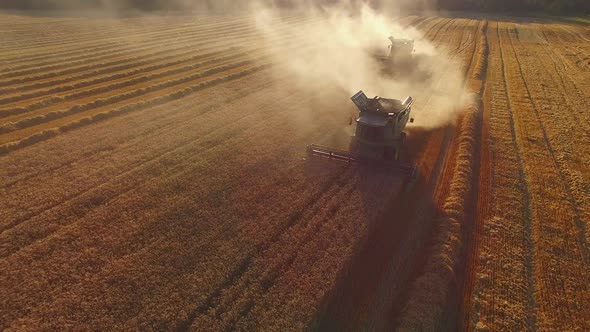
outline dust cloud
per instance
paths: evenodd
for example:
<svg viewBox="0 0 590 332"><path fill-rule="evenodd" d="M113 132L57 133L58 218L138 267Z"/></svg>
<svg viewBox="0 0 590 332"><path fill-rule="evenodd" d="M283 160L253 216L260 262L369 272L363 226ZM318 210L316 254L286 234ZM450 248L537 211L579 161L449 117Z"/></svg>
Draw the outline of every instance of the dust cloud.
<svg viewBox="0 0 590 332"><path fill-rule="evenodd" d="M327 1L295 0L259 0L245 1L223 0L122 0L96 0L85 2L70 0L52 0L48 2L35 0L21 1L9 0L15 2L17 8L52 8L63 12L79 10L113 18L101 21L97 25L109 24L123 30L134 23L115 19L130 13L144 18L143 24L175 22L176 18L167 14L180 12L184 17L193 15L196 22L200 16L212 15L230 15L251 16L257 28L268 41L267 48L277 64L277 70L286 70L297 84L306 89L323 91L330 89L342 93L338 99L349 105L348 98L361 89L370 97L378 95L387 98L403 99L408 95L415 98L413 111L414 127L433 128L453 122L469 100L464 90L460 62L452 59L446 51L432 44L416 29L396 22L391 15L404 15L399 11L406 7L418 8L422 11L428 11L431 0L362 1L358 0ZM383 75L383 65L374 55L387 56L390 36L414 40L415 51L412 62L394 76ZM294 24L282 25L278 29L276 23L286 12L290 15L297 12L300 21ZM101 10L89 11L89 6ZM171 40L168 45L175 45L175 41ZM125 45L135 42L130 39Z"/></svg>
<svg viewBox="0 0 590 332"><path fill-rule="evenodd" d="M312 90L338 89L349 97L359 90L363 90L369 97L378 95L387 98L403 99L410 94L416 101L413 111L415 121L414 126L425 128L433 128L452 123L469 99L464 92L462 74L459 63L452 60L450 56L425 39L423 35L414 28L400 24L373 9L364 2L358 5L351 4L324 6L301 5L299 8L307 19L289 28L276 29L276 23L282 12L268 6L258 4L253 11L258 29L270 40L292 39L292 43L274 43L268 45L280 66L280 70L287 70L299 85ZM393 76L382 73L383 65L375 55L386 56L388 52L389 36L406 39L413 39L415 50L412 61ZM294 45L303 45L296 49Z"/></svg>

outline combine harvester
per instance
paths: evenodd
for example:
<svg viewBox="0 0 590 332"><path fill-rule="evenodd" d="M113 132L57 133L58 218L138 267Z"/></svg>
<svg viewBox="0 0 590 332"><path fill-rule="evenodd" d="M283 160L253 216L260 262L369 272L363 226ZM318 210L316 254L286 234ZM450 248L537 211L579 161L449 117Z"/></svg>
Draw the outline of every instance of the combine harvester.
<svg viewBox="0 0 590 332"><path fill-rule="evenodd" d="M393 75L398 71L411 70L414 65L413 61L414 45L414 40L406 39L395 39L393 36L388 37L391 43L388 47L389 51L387 56L382 56L376 55L375 58L382 66L382 70L384 74Z"/></svg>
<svg viewBox="0 0 590 332"><path fill-rule="evenodd" d="M418 167L399 161L403 150L406 137L404 130L408 122L414 122L410 116L413 99L409 96L403 101L378 97L370 99L360 90L351 99L359 110L359 115L356 121L355 135L351 137L349 151L339 150L314 144L308 146L308 153L312 156L321 157L349 163L372 165L385 168L401 174L406 177L406 187L411 188L418 176Z"/></svg>

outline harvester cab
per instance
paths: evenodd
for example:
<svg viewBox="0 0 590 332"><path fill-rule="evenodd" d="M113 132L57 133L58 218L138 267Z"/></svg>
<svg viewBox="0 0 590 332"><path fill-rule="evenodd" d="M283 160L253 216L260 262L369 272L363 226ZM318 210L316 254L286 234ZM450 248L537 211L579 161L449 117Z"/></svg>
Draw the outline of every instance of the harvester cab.
<svg viewBox="0 0 590 332"><path fill-rule="evenodd" d="M400 161L400 156L404 146L406 135L404 130L408 122L413 122L413 118L410 118L411 108L414 100L409 96L403 101L395 99L382 98L377 96L371 99L366 96L363 91L359 91L350 98L359 110L356 122L355 135L351 137L349 151L338 150L314 144L308 146L308 153L311 155L345 162L381 166L394 170L404 175L413 182L417 176L417 167Z"/></svg>
<svg viewBox="0 0 590 332"><path fill-rule="evenodd" d="M382 160L387 161L398 160L406 137L404 130L408 122L414 122L410 117L411 107L413 101L412 97L407 97L403 102L399 100L383 98L376 96L370 100L362 91L358 91L351 99L359 111L359 115L356 121L356 127L355 134L351 140L351 151L365 159Z"/></svg>

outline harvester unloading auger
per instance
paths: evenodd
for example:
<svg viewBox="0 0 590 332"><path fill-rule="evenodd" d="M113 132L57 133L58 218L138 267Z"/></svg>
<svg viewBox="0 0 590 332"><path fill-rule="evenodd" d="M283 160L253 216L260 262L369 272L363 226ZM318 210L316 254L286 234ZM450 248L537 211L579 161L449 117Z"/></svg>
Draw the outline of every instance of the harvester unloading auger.
<svg viewBox="0 0 590 332"><path fill-rule="evenodd" d="M314 144L308 146L308 153L313 156L321 157L344 162L373 165L387 168L406 176L408 182L414 182L418 175L417 166L400 161L400 155L403 150L406 136L404 130L408 122L413 122L413 118L410 118L411 108L414 100L409 95L403 102L399 100L376 97L370 99L360 90L351 99L359 110L359 115L356 121L355 135L351 139L349 151L339 150Z"/></svg>

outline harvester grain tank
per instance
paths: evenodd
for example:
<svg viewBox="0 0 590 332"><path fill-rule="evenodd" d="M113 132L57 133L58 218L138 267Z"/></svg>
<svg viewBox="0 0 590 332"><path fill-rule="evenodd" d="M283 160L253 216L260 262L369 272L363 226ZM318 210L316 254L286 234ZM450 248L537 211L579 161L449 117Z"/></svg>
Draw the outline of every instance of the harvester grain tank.
<svg viewBox="0 0 590 332"><path fill-rule="evenodd" d="M412 181L417 178L417 168L400 160L406 137L404 130L408 122L413 122L413 118L410 117L411 109L414 100L409 96L402 101L395 99L382 98L377 96L369 99L361 90L350 98L359 110L355 132L350 141L349 151L339 150L314 144L308 146L308 153L313 156L321 157L351 163L375 165L388 168L400 173Z"/></svg>

